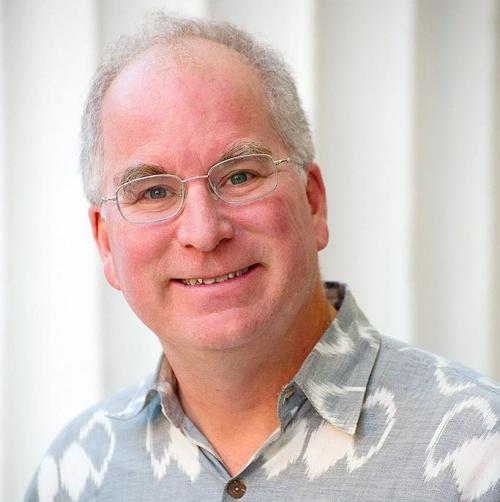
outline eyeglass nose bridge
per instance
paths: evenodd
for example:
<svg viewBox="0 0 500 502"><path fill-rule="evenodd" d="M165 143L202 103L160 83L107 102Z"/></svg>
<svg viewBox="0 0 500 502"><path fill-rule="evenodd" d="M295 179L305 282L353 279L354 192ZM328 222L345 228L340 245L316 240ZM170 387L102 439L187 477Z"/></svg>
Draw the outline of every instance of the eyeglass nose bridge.
<svg viewBox="0 0 500 502"><path fill-rule="evenodd" d="M183 190L182 195L183 193L182 202L184 206L187 193L187 187L186 189L187 182L194 180L205 179L207 180L207 184L209 188L209 192L213 200L217 200L221 198L220 197L215 190L210 180L209 172L208 174L195 176L183 179L179 178L182 183Z"/></svg>

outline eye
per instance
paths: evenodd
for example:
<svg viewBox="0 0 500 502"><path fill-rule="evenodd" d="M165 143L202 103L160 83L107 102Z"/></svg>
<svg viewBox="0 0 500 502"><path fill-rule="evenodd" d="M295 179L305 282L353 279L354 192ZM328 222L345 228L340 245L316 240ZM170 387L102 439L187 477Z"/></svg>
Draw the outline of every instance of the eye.
<svg viewBox="0 0 500 502"><path fill-rule="evenodd" d="M164 187L160 186L156 186L156 187L151 188L145 192L144 196L145 198L154 199L161 199L172 195L172 193Z"/></svg>
<svg viewBox="0 0 500 502"><path fill-rule="evenodd" d="M232 185L237 185L245 183L251 180L255 175L247 171L240 171L235 173L228 177L227 182L228 183Z"/></svg>
<svg viewBox="0 0 500 502"><path fill-rule="evenodd" d="M167 185L158 185L142 187L137 186L135 192L129 194L129 202L146 204L163 203L170 203L178 198L178 191Z"/></svg>

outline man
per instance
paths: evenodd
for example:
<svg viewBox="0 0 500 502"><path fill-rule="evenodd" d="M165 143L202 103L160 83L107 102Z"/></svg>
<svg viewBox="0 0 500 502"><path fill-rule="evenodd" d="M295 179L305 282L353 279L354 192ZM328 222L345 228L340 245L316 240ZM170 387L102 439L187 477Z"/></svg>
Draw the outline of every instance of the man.
<svg viewBox="0 0 500 502"><path fill-rule="evenodd" d="M369 324L346 287L332 282L325 288L320 279L317 254L328 242L325 192L319 167L315 164L309 130L290 75L278 55L227 24L160 17L140 35L119 46L98 71L88 99L83 121L83 176L90 207L89 216L108 282L121 291L140 319L159 337L164 354L155 373L135 388L112 397L78 417L59 436L43 460L26 496L27 501L94 500L253 500L424 501L500 501L500 400L498 387L456 365L379 335Z"/></svg>

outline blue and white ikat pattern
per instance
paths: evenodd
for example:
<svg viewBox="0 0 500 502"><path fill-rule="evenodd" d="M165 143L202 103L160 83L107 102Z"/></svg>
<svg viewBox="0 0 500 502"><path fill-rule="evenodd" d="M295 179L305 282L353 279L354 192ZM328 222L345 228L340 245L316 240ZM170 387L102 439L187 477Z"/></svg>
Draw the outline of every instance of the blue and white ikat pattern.
<svg viewBox="0 0 500 502"><path fill-rule="evenodd" d="M183 413L175 394L175 378L164 358L155 373L133 389L114 396L81 415L65 428L44 457L25 497L25 502L140 501L232 501L230 483L237 478L246 488L244 501L325 501L500 502L500 387L484 377L439 357L382 336L371 326L344 285L330 283L328 293L340 312L305 361L295 378L282 391L278 400L280 427L265 443L236 477L231 478L208 441Z"/></svg>

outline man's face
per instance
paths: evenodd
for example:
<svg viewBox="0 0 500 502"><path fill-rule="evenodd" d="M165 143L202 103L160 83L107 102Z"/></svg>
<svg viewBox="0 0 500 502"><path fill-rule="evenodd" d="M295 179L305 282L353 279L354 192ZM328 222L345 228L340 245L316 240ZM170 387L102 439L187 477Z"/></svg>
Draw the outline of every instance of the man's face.
<svg viewBox="0 0 500 502"><path fill-rule="evenodd" d="M89 213L103 261L106 276L111 285L122 291L133 310L160 338L165 349L185 349L218 350L242 346L262 336L275 336L288 330L313 303L313 294L319 283L317 251L326 245L328 237L323 184L317 166L311 164L306 185L291 165L279 172L277 189L265 198L245 205L230 206L215 198L204 179L189 182L183 212L173 220L151 224L132 224L122 219L113 202L102 208L92 207ZM165 49L153 47L120 73L106 94L101 115L104 141L105 174L104 193L112 196L125 171L138 164L153 165L182 178L203 175L230 150L256 143L270 150L274 159L287 157L288 153L272 129L263 100L261 82L250 67L231 51L216 44L194 40L188 43L188 57L165 55ZM242 270L247 272L232 279L207 285L186 285L180 279L217 277Z"/></svg>

